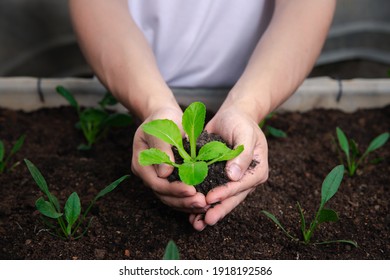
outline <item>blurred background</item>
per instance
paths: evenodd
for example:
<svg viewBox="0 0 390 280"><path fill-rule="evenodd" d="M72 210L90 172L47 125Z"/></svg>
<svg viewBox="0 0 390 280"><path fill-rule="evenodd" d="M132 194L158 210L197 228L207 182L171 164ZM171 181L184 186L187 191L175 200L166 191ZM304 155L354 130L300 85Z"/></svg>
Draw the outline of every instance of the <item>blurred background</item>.
<svg viewBox="0 0 390 280"><path fill-rule="evenodd" d="M70 22L67 4L67 0L0 0L0 77L21 76L44 77L89 77L93 74L85 61L78 47ZM372 78L386 77L390 67L390 0L338 0L336 14L323 51L313 71L310 76L328 76L345 79L357 77Z"/></svg>

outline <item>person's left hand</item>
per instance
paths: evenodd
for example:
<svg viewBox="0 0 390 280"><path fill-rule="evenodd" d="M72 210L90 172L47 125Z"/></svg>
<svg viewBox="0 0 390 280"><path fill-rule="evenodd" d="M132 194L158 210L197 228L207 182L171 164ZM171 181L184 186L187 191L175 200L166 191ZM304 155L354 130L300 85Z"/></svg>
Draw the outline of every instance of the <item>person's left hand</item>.
<svg viewBox="0 0 390 280"><path fill-rule="evenodd" d="M213 225L222 219L246 198L246 196L256 188L260 184L266 181L268 177L268 151L266 138L256 122L245 112L233 106L218 111L205 128L209 133L214 133L219 135L227 142L235 147L239 145L244 145L244 151L237 157L227 162L226 167L227 174L232 181L223 186L219 186L213 189L207 194L206 199L208 205L218 203L209 208L205 214L191 214L189 219L194 228L200 231L204 229L207 225ZM253 160L256 162L256 167L250 167Z"/></svg>

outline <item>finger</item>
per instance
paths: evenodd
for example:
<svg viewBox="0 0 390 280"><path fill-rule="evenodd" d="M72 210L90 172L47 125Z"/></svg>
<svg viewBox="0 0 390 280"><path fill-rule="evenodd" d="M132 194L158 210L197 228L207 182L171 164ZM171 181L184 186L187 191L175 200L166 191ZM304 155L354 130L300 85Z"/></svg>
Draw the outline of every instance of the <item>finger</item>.
<svg viewBox="0 0 390 280"><path fill-rule="evenodd" d="M144 134L139 127L134 137L133 148L132 163L131 168L133 173L139 177L142 178L145 184L150 187L154 190L160 193L165 194L171 193L178 196L186 196L193 195L195 192L189 188L177 188L179 187L168 188L169 182L165 178L165 176L159 176L155 167L153 166L141 166L139 162L139 152L149 148L149 144L146 142Z"/></svg>
<svg viewBox="0 0 390 280"><path fill-rule="evenodd" d="M206 211L207 207L207 203L206 203L204 195L200 193L196 193L194 196L186 197L182 197L180 198L167 195L161 195L157 194L157 195L162 202L167 205L171 207L184 212L193 213L203 213Z"/></svg>
<svg viewBox="0 0 390 280"><path fill-rule="evenodd" d="M196 190L193 186L189 186L181 182L177 181L173 182L169 182L167 179L158 177L154 167L150 166L143 166L136 171L134 171L137 175L142 178L145 185L153 189L153 191L161 195L168 195L178 197L187 197L192 196L196 194ZM136 169L136 167L133 168Z"/></svg>
<svg viewBox="0 0 390 280"><path fill-rule="evenodd" d="M213 204L234 196L242 192L253 189L263 183L268 179L268 174L269 172L267 159L260 161L253 168L249 168L245 173L241 180L237 182L230 182L225 185L214 188L207 193L206 200L208 204Z"/></svg>
<svg viewBox="0 0 390 280"><path fill-rule="evenodd" d="M213 226L214 225L221 220L229 213L239 204L242 202L251 191L252 190L246 190L234 196L228 198L220 203L215 205L213 208L209 208L207 211L203 222L207 225ZM201 223L198 222L197 227L201 227ZM194 225L196 221L192 224Z"/></svg>
<svg viewBox="0 0 390 280"><path fill-rule="evenodd" d="M142 132L142 127L138 129L134 138L133 149L134 153L133 154L134 161L138 162L140 150L141 151L151 148L155 148L160 150L164 152L169 156L170 160L174 162L174 157L171 146L155 137L148 135ZM157 175L162 178L166 178L173 172L173 167L167 164L161 164L157 165L154 165Z"/></svg>
<svg viewBox="0 0 390 280"><path fill-rule="evenodd" d="M254 157L259 157L257 158L263 159L267 158L267 142L264 136L258 128L258 126L249 126L244 131L240 130L239 132L233 131L234 146L243 145L244 147L243 152L237 157L231 160L226 163L226 171L229 178L233 181L237 181L241 179L244 175L246 171L252 163ZM254 153L260 153L257 155Z"/></svg>
<svg viewBox="0 0 390 280"><path fill-rule="evenodd" d="M192 224L195 230L200 231L204 230L205 229L207 225L204 220L205 213L202 214L191 214L189 218L190 223Z"/></svg>

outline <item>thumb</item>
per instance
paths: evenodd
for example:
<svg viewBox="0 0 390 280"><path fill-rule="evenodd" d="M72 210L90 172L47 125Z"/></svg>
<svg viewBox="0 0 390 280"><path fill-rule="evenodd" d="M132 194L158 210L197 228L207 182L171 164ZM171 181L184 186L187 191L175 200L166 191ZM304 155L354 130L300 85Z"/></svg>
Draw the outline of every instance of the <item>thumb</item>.
<svg viewBox="0 0 390 280"><path fill-rule="evenodd" d="M153 137L144 134L140 128L139 128L136 133L134 137L133 148L133 157L132 162L134 171L138 170L134 166L139 166L139 154L140 152L150 148L155 148L160 150L165 153L169 156L170 160L174 162L174 155L172 149L170 145L158 139L154 139ZM153 166L158 177L162 178L166 178L171 174L173 170L173 166L166 164L155 164Z"/></svg>
<svg viewBox="0 0 390 280"><path fill-rule="evenodd" d="M246 154L241 154L241 155L227 163L226 170L228 176L230 180L235 181L239 181L243 176L245 172L248 168L250 165L252 161L252 154L250 157L245 155Z"/></svg>
<svg viewBox="0 0 390 280"><path fill-rule="evenodd" d="M158 177L162 178L166 178L173 172L174 168L174 167L168 164L166 164L162 163L162 164L155 165L155 169L158 176ZM172 162L174 162L175 161L174 156L172 149L172 147L168 144L158 140L153 143L153 147L158 149L162 151L167 154Z"/></svg>
<svg viewBox="0 0 390 280"><path fill-rule="evenodd" d="M232 181L236 181L240 180L243 176L245 172L251 164L253 159L254 145L254 141L250 141L253 139L244 139L243 137L239 137L236 139L236 143L242 143L244 147L243 151L240 155L233 159L227 162L226 167L226 171L228 176Z"/></svg>
<svg viewBox="0 0 390 280"><path fill-rule="evenodd" d="M226 167L226 171L230 180L235 181L237 181L241 179L243 175L243 170L241 166L234 162L235 163L233 163Z"/></svg>
<svg viewBox="0 0 390 280"><path fill-rule="evenodd" d="M158 177L163 178L167 178L173 171L174 167L167 164L160 164L155 167Z"/></svg>

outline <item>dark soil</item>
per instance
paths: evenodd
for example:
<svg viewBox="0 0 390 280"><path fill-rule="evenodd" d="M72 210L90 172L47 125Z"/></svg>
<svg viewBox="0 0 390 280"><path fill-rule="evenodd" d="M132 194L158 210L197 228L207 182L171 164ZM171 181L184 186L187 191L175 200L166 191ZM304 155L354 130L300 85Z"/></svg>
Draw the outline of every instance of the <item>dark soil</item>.
<svg viewBox="0 0 390 280"><path fill-rule="evenodd" d="M291 233L299 236L299 216L295 206L298 200L302 206L308 221L312 218L319 204L322 181L332 168L340 163L335 141L335 129L338 125L364 149L375 136L390 129L390 106L378 109L362 110L349 114L334 110L315 110L304 113L285 113L276 115L267 123L288 133L288 137L284 139L268 138L270 175L269 180L263 184L221 222L200 232L195 231L188 221L187 214L177 212L162 204L149 188L145 187L140 179L130 173L132 141L136 126L112 131L88 153L75 149L84 140L79 131L74 128L76 117L74 110L69 107L39 110L31 113L26 113L0 109L0 136L8 150L20 135L26 134L25 145L13 160L22 162L14 170L0 175L0 259L161 259L166 245L171 238L177 243L182 259L390 259L390 213L389 209L390 193L390 143L374 152L370 159L382 157L382 161L377 165L368 164L354 177L345 176L339 191L326 205L339 213L340 222L323 224L314 234L313 241L348 239L358 242L359 248L344 244L318 245L306 245L289 240L260 210L266 210L275 214ZM86 236L76 241L63 241L49 234L33 204L42 195L22 161L26 157L39 168L47 180L49 187L62 203L73 191L77 191L84 206L105 186L125 174L131 174L129 178L111 193L99 200L90 213L94 218Z"/></svg>
<svg viewBox="0 0 390 280"><path fill-rule="evenodd" d="M230 181L225 171L225 162L216 162L216 163L209 165L209 170L207 176L201 184L195 186L197 191L206 195L210 190L218 186L224 185ZM203 131L197 140L197 153L203 145L212 141L218 141L222 142L226 144L231 148L222 138L218 135L210 133ZM168 178L169 181L180 181L180 177L176 168ZM175 162L181 164L183 161L178 152L176 148L173 148L174 158L175 156ZM188 140L185 137L183 140L183 146L188 153L190 150L190 145Z"/></svg>

